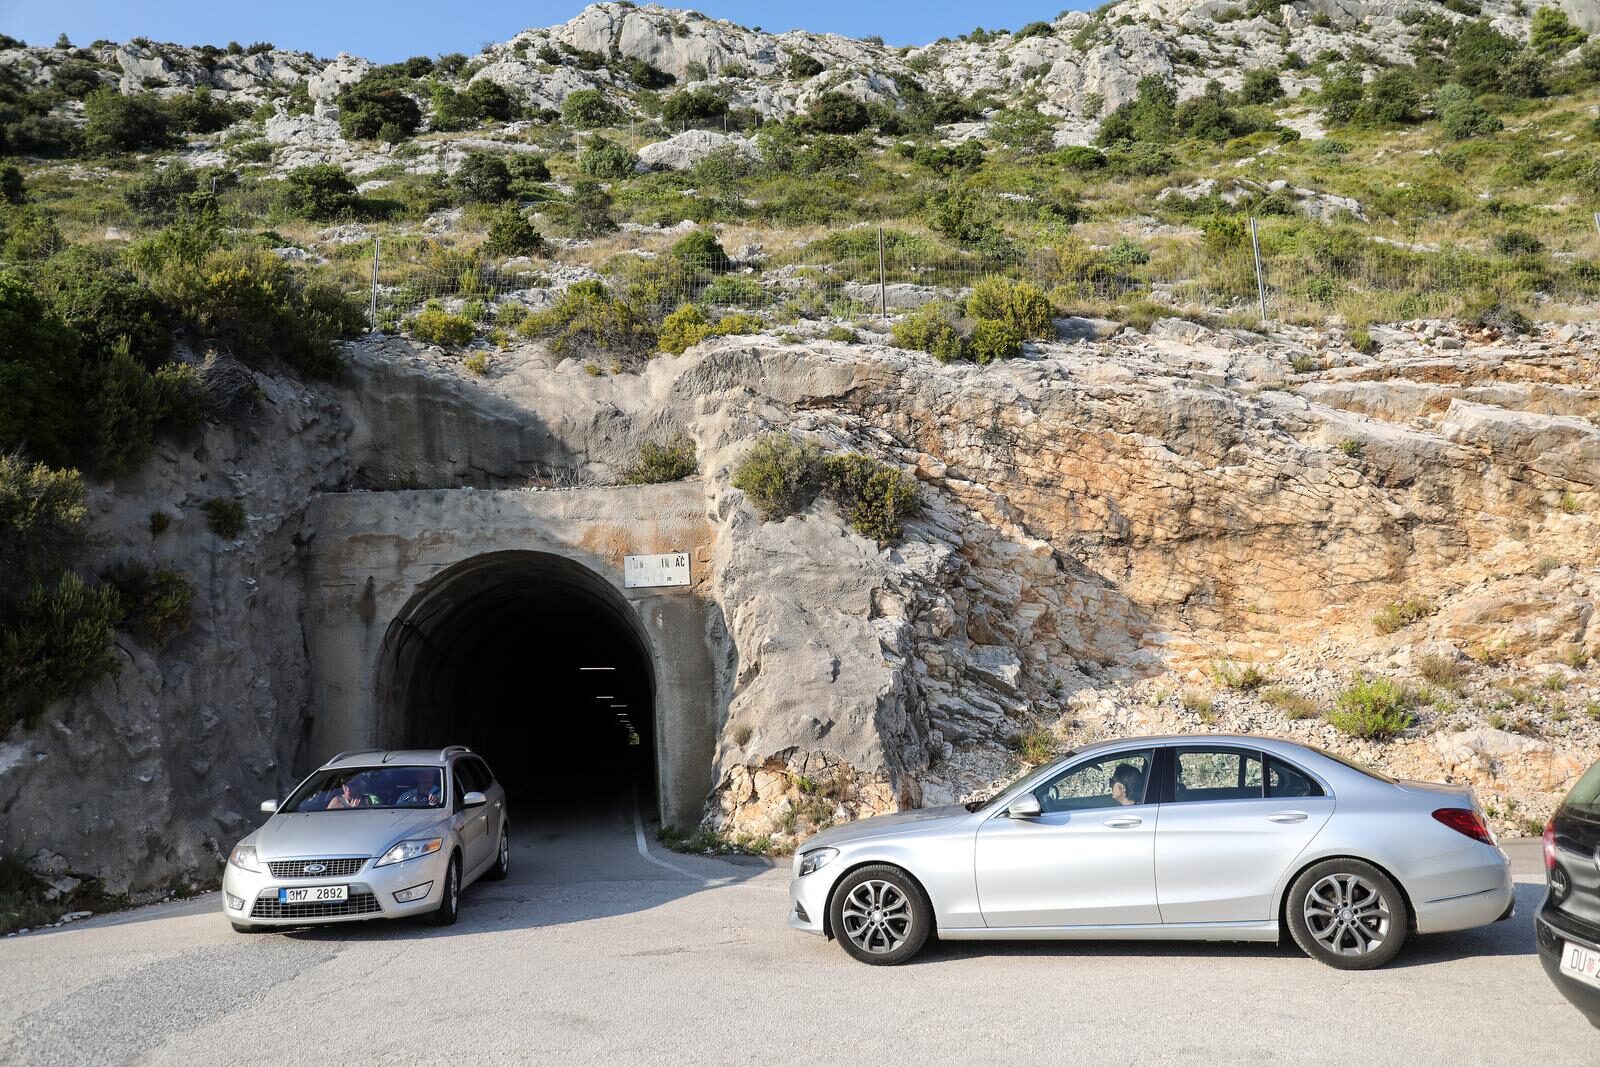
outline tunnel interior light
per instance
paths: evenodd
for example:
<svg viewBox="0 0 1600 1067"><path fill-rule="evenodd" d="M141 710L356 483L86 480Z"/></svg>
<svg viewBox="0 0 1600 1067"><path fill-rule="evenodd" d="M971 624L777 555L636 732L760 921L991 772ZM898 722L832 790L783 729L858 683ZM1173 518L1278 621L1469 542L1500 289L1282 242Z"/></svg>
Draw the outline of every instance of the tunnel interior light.
<svg viewBox="0 0 1600 1067"><path fill-rule="evenodd" d="M617 669L615 666L586 666L578 668L581 671L613 671Z"/></svg>
<svg viewBox="0 0 1600 1067"><path fill-rule="evenodd" d="M615 699L614 695L601 695L594 698L598 700L610 701Z"/></svg>

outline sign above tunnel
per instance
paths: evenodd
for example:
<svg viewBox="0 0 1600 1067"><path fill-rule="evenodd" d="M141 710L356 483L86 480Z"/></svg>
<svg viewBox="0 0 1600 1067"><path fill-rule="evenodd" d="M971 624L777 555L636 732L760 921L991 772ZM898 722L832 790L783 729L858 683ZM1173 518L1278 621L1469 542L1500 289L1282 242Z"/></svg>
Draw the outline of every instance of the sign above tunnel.
<svg viewBox="0 0 1600 1067"><path fill-rule="evenodd" d="M643 588L687 586L691 585L689 553L680 552L650 555L630 555L625 557L625 588Z"/></svg>

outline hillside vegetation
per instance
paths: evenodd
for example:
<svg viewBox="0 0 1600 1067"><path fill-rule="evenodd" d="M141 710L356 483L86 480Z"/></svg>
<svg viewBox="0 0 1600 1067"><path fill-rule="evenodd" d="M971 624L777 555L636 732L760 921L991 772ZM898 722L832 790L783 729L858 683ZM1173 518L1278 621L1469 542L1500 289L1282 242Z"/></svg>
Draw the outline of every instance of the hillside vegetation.
<svg viewBox="0 0 1600 1067"><path fill-rule="evenodd" d="M776 36L664 8L598 4L565 26L528 31L473 58L457 53L378 66L343 54L330 62L260 44L188 47L144 41L41 47L0 39L0 342L0 731L111 669L114 633L181 629L182 575L76 576L70 565L84 483L134 470L159 442L252 411L256 367L321 379L338 375L338 341L374 326L453 349L471 347L470 371L492 374L496 351L527 339L609 374L714 337L765 330L850 341L864 330L943 360L1000 361L1055 333L1056 318L1083 314L1138 329L1171 315L1261 329L1249 220L1255 218L1271 294L1268 318L1343 329L1359 347L1366 325L1443 316L1511 334L1538 318L1592 317L1600 291L1600 47L1554 6L1426 0L1345 4L1248 0L1235 7L1134 1L908 50L801 33Z"/></svg>

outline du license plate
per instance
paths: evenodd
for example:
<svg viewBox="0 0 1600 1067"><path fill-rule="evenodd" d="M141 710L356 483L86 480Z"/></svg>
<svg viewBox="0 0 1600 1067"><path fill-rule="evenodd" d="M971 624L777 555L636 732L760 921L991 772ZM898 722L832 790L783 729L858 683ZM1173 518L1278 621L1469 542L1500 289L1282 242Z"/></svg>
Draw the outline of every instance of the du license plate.
<svg viewBox="0 0 1600 1067"><path fill-rule="evenodd" d="M345 902L348 896L348 888L345 884L334 886L318 886L287 888L280 888L278 896L279 903L304 903Z"/></svg>
<svg viewBox="0 0 1600 1067"><path fill-rule="evenodd" d="M1565 942L1561 964L1561 971L1576 976L1592 984L1600 986L1600 952L1569 942Z"/></svg>

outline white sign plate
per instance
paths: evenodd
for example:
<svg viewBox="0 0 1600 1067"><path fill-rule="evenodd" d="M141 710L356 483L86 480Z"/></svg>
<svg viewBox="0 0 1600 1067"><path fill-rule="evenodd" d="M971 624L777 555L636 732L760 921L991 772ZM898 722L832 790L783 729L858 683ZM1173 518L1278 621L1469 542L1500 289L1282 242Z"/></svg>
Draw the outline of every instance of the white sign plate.
<svg viewBox="0 0 1600 1067"><path fill-rule="evenodd" d="M625 556L625 588L641 588L687 586L691 585L689 553L679 552L653 555Z"/></svg>

